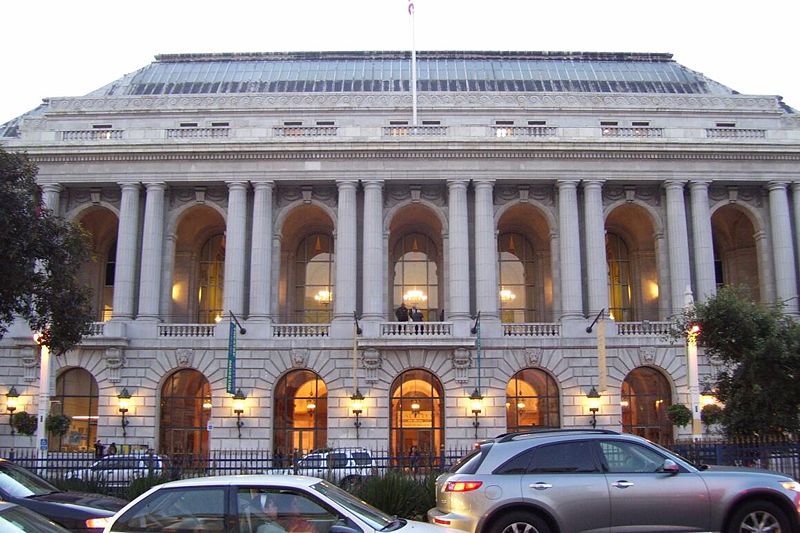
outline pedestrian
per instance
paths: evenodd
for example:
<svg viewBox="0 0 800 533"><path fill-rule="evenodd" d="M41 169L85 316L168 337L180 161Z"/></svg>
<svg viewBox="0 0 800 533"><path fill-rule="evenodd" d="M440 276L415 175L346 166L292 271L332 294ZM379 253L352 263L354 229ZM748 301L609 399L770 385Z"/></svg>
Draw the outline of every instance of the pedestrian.
<svg viewBox="0 0 800 533"><path fill-rule="evenodd" d="M395 313L396 317L399 322L407 322L409 319L409 312L404 302L403 301L397 309Z"/></svg>
<svg viewBox="0 0 800 533"><path fill-rule="evenodd" d="M104 453L105 446L104 446L99 438L98 438L94 444L94 448L95 456L98 459L103 457Z"/></svg>
<svg viewBox="0 0 800 533"><path fill-rule="evenodd" d="M415 303L412 307L410 314L410 319L415 322L422 322L423 320L423 316L420 310L417 307Z"/></svg>
<svg viewBox="0 0 800 533"><path fill-rule="evenodd" d="M117 453L117 449L116 444L117 443L113 442L109 445L108 450L108 454L111 455L115 454Z"/></svg>

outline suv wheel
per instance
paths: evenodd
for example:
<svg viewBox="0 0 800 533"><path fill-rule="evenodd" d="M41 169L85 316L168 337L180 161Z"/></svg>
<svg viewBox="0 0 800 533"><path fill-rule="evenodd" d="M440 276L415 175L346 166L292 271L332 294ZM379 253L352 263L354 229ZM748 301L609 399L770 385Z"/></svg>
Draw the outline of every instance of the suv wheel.
<svg viewBox="0 0 800 533"><path fill-rule="evenodd" d="M490 533L551 533L551 529L542 519L535 515L530 513L518 511L507 514L496 521Z"/></svg>
<svg viewBox="0 0 800 533"><path fill-rule="evenodd" d="M757 533L761 532L780 533L789 533L791 530L790 524L784 512L778 507L770 502L762 501L755 501L744 504L734 513L727 531L727 533Z"/></svg>

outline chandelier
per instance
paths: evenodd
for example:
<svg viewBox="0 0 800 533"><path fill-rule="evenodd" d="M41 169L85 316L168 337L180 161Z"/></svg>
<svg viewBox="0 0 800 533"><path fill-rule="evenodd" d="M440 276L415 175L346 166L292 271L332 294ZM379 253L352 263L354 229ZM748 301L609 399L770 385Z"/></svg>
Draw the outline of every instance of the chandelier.
<svg viewBox="0 0 800 533"><path fill-rule="evenodd" d="M427 301L427 296L421 291L417 289L411 289L406 292L403 296L403 301L412 304L420 304Z"/></svg>
<svg viewBox="0 0 800 533"><path fill-rule="evenodd" d="M516 296L511 290L507 289L501 288L499 294L501 302L506 303L508 303L512 301L516 298Z"/></svg>
<svg viewBox="0 0 800 533"><path fill-rule="evenodd" d="M327 290L321 290L316 294L314 296L314 300L324 305L330 304L332 300L332 292Z"/></svg>

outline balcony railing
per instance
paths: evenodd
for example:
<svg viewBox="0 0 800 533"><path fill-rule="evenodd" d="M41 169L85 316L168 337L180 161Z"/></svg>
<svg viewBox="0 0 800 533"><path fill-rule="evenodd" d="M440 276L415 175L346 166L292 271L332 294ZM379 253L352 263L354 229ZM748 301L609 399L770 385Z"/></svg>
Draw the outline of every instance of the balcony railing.
<svg viewBox="0 0 800 533"><path fill-rule="evenodd" d="M381 324L381 337L435 337L452 336L452 322L385 322Z"/></svg>
<svg viewBox="0 0 800 533"><path fill-rule="evenodd" d="M75 130L63 131L61 132L62 140L67 141L82 141L105 140L119 140L123 138L123 130L101 129L96 130Z"/></svg>
<svg viewBox="0 0 800 533"><path fill-rule="evenodd" d="M561 333L561 325L558 323L507 323L502 325L504 336L519 337L558 337Z"/></svg>
<svg viewBox="0 0 800 533"><path fill-rule="evenodd" d="M766 136L766 130L762 129L751 129L729 128L706 128L706 134L708 138L721 139L764 139Z"/></svg>
<svg viewBox="0 0 800 533"><path fill-rule="evenodd" d="M618 335L623 336L664 336L669 335L672 323L668 321L656 321L652 322L647 320L639 322L616 322Z"/></svg>
<svg viewBox="0 0 800 533"><path fill-rule="evenodd" d="M319 337L329 337L330 333L330 324L272 324L272 337L283 338L296 338Z"/></svg>
<svg viewBox="0 0 800 533"><path fill-rule="evenodd" d="M216 324L158 324L158 337L177 338L200 337L214 337Z"/></svg>
<svg viewBox="0 0 800 533"><path fill-rule="evenodd" d="M89 331L86 336L89 337L94 337L103 336L104 332L105 322L93 322L90 326Z"/></svg>
<svg viewBox="0 0 800 533"><path fill-rule="evenodd" d="M447 136L447 126L435 125L427 125L425 126L393 126L383 127L383 135L390 137L404 137L411 136L424 137Z"/></svg>
<svg viewBox="0 0 800 533"><path fill-rule="evenodd" d="M230 127L209 127L205 128L197 127L192 127L190 128L180 128L168 129L166 130L167 138L171 139L184 138L194 139L201 138L228 138L230 134Z"/></svg>
<svg viewBox="0 0 800 533"><path fill-rule="evenodd" d="M664 136L664 132L663 128L647 127L602 127L602 137L635 138L660 138Z"/></svg>
<svg viewBox="0 0 800 533"><path fill-rule="evenodd" d="M539 126L491 126L492 136L499 138L516 137L531 137L538 138L555 137L557 134L557 127Z"/></svg>
<svg viewBox="0 0 800 533"><path fill-rule="evenodd" d="M282 126L278 127L274 127L273 132L275 137L321 137L319 136L330 137L337 136L338 132L338 128L334 126L312 126L308 127L298 126Z"/></svg>

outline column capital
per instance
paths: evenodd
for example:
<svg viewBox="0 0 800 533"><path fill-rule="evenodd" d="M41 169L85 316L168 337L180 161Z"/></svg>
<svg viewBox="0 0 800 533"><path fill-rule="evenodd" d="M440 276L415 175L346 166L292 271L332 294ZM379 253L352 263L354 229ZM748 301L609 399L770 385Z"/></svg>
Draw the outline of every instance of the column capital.
<svg viewBox="0 0 800 533"><path fill-rule="evenodd" d="M708 189L712 182L712 179L693 179L689 181L689 185L690 189L694 190L703 189Z"/></svg>
<svg viewBox="0 0 800 533"><path fill-rule="evenodd" d="M767 187L769 191L778 190L785 190L789 184L789 180L773 180L768 182Z"/></svg>
<svg viewBox="0 0 800 533"><path fill-rule="evenodd" d="M337 180L336 183L338 189L340 190L355 189L358 184L358 180L343 179L345 180Z"/></svg>
<svg viewBox="0 0 800 533"><path fill-rule="evenodd" d="M137 191L141 189L141 184L138 182L132 182L127 181L123 182L118 182L118 184L122 190L137 190Z"/></svg>
<svg viewBox="0 0 800 533"><path fill-rule="evenodd" d="M663 181L663 187L668 190L674 189L678 189L683 190L688 180L682 179L671 179Z"/></svg>
<svg viewBox="0 0 800 533"><path fill-rule="evenodd" d="M148 191L153 190L167 190L167 183L162 181L154 181L152 182L142 182Z"/></svg>
<svg viewBox="0 0 800 533"><path fill-rule="evenodd" d="M464 179L447 179L447 185L449 190L460 189L466 189L468 184L468 180Z"/></svg>
<svg viewBox="0 0 800 533"><path fill-rule="evenodd" d="M596 189L601 188L607 180L605 179L590 179L586 180L582 180L582 182L584 189Z"/></svg>
<svg viewBox="0 0 800 533"><path fill-rule="evenodd" d="M489 188L493 187L496 181L494 178L475 178L472 180L476 189L481 188Z"/></svg>
<svg viewBox="0 0 800 533"><path fill-rule="evenodd" d="M59 193L63 190L63 186L57 183L47 183L40 186L44 193Z"/></svg>
<svg viewBox="0 0 800 533"><path fill-rule="evenodd" d="M265 181L261 181L251 182L252 186L253 186L254 190L270 190L274 189L275 182L271 180L267 180Z"/></svg>
<svg viewBox="0 0 800 533"><path fill-rule="evenodd" d="M577 189L580 180L574 179L559 179L556 183L559 190L564 189Z"/></svg>
<svg viewBox="0 0 800 533"><path fill-rule="evenodd" d="M383 188L384 184L384 180L380 179L365 179L367 180L362 180L362 184L365 189L377 189L379 190Z"/></svg>
<svg viewBox="0 0 800 533"><path fill-rule="evenodd" d="M226 181L226 184L229 190L236 190L247 189L249 182L240 180L235 180L231 181Z"/></svg>

